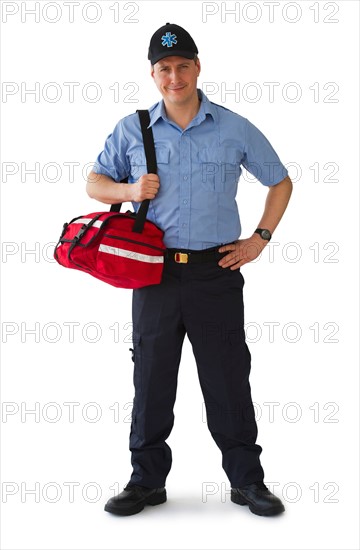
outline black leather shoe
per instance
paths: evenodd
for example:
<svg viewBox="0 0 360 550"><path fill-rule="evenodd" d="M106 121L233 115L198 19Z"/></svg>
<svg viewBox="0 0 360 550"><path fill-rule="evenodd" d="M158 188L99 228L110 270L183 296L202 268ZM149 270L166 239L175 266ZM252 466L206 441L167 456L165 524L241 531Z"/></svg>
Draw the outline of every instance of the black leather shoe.
<svg viewBox="0 0 360 550"><path fill-rule="evenodd" d="M124 488L123 492L116 496L109 499L104 508L105 511L118 515L126 516L135 514L141 512L147 504L151 505L155 505L163 503L167 501L166 489L164 488L152 489L135 485L131 485L127 484Z"/></svg>
<svg viewBox="0 0 360 550"><path fill-rule="evenodd" d="M285 509L280 499L270 492L266 486L262 481L258 481L240 488L231 488L231 501L237 504L244 505L248 505L251 512L257 515L264 516L271 516L279 514L285 511Z"/></svg>

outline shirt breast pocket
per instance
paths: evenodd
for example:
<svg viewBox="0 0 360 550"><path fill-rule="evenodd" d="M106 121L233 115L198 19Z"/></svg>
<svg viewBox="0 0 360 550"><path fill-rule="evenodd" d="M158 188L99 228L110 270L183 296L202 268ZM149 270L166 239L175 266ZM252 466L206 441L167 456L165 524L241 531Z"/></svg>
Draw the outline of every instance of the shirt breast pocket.
<svg viewBox="0 0 360 550"><path fill-rule="evenodd" d="M135 182L143 175L148 173L145 152L143 147L138 147L133 149L129 155L129 160L131 168L131 176ZM156 160L158 168L158 173L169 163L170 151L168 147L162 146L156 146L155 148Z"/></svg>
<svg viewBox="0 0 360 550"><path fill-rule="evenodd" d="M240 171L241 153L236 148L226 147L218 147L204 148L199 151L200 173L201 184L204 190L215 192L224 192L233 190L233 186L237 183L240 176Z"/></svg>

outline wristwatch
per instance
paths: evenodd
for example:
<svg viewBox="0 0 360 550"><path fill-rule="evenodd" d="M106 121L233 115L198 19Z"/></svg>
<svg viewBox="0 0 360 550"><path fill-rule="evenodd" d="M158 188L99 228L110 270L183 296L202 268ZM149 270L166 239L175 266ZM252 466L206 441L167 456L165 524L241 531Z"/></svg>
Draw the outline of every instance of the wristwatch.
<svg viewBox="0 0 360 550"><path fill-rule="evenodd" d="M257 228L254 232L254 233L258 233L261 237L261 238L265 240L270 241L272 236L270 231L267 229Z"/></svg>

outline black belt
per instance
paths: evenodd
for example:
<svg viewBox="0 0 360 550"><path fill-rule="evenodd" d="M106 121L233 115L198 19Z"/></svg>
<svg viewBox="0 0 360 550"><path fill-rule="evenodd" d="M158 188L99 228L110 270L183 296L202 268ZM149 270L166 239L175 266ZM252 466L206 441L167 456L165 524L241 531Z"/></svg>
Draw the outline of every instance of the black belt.
<svg viewBox="0 0 360 550"><path fill-rule="evenodd" d="M167 248L164 256L165 260L172 261L178 263L201 263L211 261L219 260L228 253L228 251L220 253L218 251L219 248L225 245L220 245L215 247L203 250L195 250L181 249Z"/></svg>

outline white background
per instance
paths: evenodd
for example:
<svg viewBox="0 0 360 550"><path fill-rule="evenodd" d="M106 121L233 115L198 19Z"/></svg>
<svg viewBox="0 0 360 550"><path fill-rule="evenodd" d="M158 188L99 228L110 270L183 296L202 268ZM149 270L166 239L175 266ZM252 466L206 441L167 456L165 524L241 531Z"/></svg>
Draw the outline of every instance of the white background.
<svg viewBox="0 0 360 550"><path fill-rule="evenodd" d="M74 8L74 23L64 2L39 2L39 22L24 10L34 8L35 2L3 2L2 9L18 12L2 18L2 107L2 340L2 402L7 415L2 415L2 549L113 549L117 548L358 549L358 248L358 190L359 2L275 2L273 20L267 2L102 2L92 3L81 1ZM103 512L107 499L121 491L131 473L128 443L133 392L131 351L131 290L116 289L79 272L63 269L52 260L52 248L66 220L104 208L85 194L85 164L93 163L118 120L139 108L148 108L161 97L150 77L147 50L151 34L168 21L184 26L196 40L202 65L198 86L209 92L208 98L249 118L266 135L289 170L295 186L288 210L259 261L242 267L247 331L252 358L251 388L256 409L265 481L284 502L287 513L275 518L261 518L230 502L228 481L221 466L221 456L206 427L203 404L190 343L185 338L180 369L174 428L168 442L173 450L173 467L167 480L168 502L126 519ZM257 182L241 178L237 200L245 237L250 235L262 215L267 190ZM70 102L67 82L79 83ZM93 102L95 88L86 85L96 82L102 98ZM72 423L66 403L77 403ZM27 171L38 163L39 181ZM20 94L37 86L40 96ZM65 163L77 163L72 179ZM55 88L46 85L57 82L58 100L53 102ZM20 414L38 406L38 415ZM270 82L274 83L274 100L269 96ZM268 323L276 323L272 339ZM76 483L72 499L68 483ZM239 95L225 93L238 86ZM75 326L73 340L68 326ZM114 83L120 95L114 99ZM237 15L223 11L236 8ZM38 496L26 492L37 488ZM38 336L26 331L36 328Z"/></svg>

